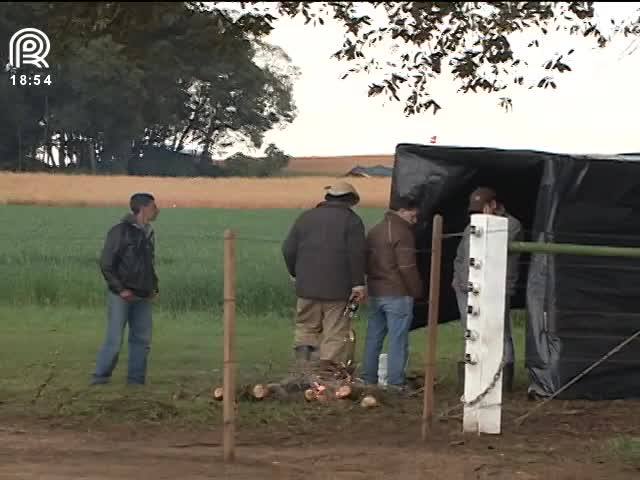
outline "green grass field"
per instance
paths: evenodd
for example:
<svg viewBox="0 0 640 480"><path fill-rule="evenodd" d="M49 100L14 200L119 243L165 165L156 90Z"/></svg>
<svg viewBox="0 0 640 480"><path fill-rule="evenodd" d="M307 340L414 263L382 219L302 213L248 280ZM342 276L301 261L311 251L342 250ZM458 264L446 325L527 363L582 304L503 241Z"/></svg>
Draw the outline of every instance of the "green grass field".
<svg viewBox="0 0 640 480"><path fill-rule="evenodd" d="M88 382L105 329L104 284L96 263L106 231L124 213L121 209L13 207L0 207L0 223L4 226L0 241L0 336L3 345L0 357L0 414L91 419L95 421L128 418L139 420L191 423L219 417L220 406L208 403L208 389L222 381L222 236L225 228L233 228L239 236L237 247L238 275L238 377L240 382L274 380L287 372L291 357L294 293L280 255L280 243L299 210L163 210L155 226L157 237L157 258L161 292L155 311L153 339L148 385L141 390L123 388L126 372L126 340L112 386L87 388ZM457 323L441 326L439 349L439 378L446 383L453 383L454 361L461 347ZM295 414L303 406L282 408L243 408L240 421L252 422ZM411 334L413 369L421 365L425 332L421 329ZM368 226L379 219L382 210L359 210ZM357 325L360 351L363 345L367 311L363 311ZM517 353L523 355L522 319L516 322ZM180 400L173 397L178 391L184 394Z"/></svg>

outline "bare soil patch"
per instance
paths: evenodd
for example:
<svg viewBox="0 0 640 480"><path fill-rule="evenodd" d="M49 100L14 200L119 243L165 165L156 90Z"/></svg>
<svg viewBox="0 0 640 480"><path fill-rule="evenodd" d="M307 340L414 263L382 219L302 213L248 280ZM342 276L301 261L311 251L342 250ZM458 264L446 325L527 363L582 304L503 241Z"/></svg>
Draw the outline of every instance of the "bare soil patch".
<svg viewBox="0 0 640 480"><path fill-rule="evenodd" d="M427 444L420 442L416 398L371 411L358 410L333 412L311 422L238 429L237 460L230 466L222 463L222 432L216 425L196 431L178 430L164 426L142 428L135 425L114 425L91 431L76 423L71 427L58 420L31 422L5 419L0 430L0 478L51 480L77 478L109 480L132 478L183 479L389 479L493 479L502 480L525 479L603 479L616 480L640 478L640 470L610 457L606 447L609 440L619 435L638 435L640 431L636 415L640 402L557 402L547 406L518 429L513 420L532 406L530 402L510 399L504 411L504 428L501 436L462 435L459 418L439 421Z"/></svg>

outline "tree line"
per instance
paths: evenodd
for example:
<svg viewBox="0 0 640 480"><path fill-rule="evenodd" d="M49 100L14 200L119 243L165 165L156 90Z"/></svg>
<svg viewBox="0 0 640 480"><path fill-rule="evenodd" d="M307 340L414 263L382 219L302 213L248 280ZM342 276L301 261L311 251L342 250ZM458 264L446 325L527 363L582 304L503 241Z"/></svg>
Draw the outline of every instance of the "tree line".
<svg viewBox="0 0 640 480"><path fill-rule="evenodd" d="M594 2L99 2L45 3L9 2L0 4L0 46L4 60L8 58L9 37L25 26L40 28L51 38L50 67L52 84L21 88L10 83L11 69L3 71L7 81L0 82L0 168L18 170L45 169L120 172L175 172L188 163L189 174L270 174L288 161L287 155L272 144L260 160L239 153L220 166L211 160L216 154L241 145L261 148L266 131L291 122L297 114L291 91L297 73L284 51L263 41L282 18L299 18L320 28L330 21L344 28L333 57L346 64L344 77L364 71L372 80L368 87L369 96L383 96L402 105L407 116L447 108L431 88L435 79L447 74L459 94L480 93L495 95L500 107L512 109L511 91L518 88L556 89L571 67L572 54L588 42L595 48L607 48L615 38L631 37L627 52L634 52L640 30L640 15L604 22L598 18ZM564 35L561 48L545 46L545 40L552 35ZM202 153L193 161L185 162L188 147L196 145ZM538 51L545 59L533 61Z"/></svg>
<svg viewBox="0 0 640 480"><path fill-rule="evenodd" d="M221 166L213 161L217 153L238 145L262 148L265 132L295 119L296 110L292 95L292 84L297 73L284 51L262 41L259 34L221 11L193 2L116 2L30 3L7 2L0 5L0 44L7 64L9 40L16 31L27 26L38 28L47 34L51 44L47 71L5 68L0 91L0 168L21 171L33 170L186 175L272 174L287 165L288 157L274 145L267 147L264 157L254 158L239 154ZM9 77L16 73L49 75L50 82L23 86ZM195 147L200 154L187 153Z"/></svg>

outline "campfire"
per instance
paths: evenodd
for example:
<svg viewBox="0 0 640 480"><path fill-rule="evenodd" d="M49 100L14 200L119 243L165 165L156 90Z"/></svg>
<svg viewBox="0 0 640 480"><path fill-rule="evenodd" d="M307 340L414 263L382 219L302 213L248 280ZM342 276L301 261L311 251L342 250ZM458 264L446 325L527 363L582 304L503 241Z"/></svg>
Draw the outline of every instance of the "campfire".
<svg viewBox="0 0 640 480"><path fill-rule="evenodd" d="M309 371L296 373L277 383L260 383L243 387L240 393L241 398L254 401L261 401L271 398L282 400L291 400L301 394L307 402L314 402L345 401L349 400L354 401L361 400L361 405L366 408L378 406L379 402L371 393L367 393L363 382L355 376L355 366L351 364L329 364L325 361ZM222 389L218 387L212 393L213 398L218 401L223 400Z"/></svg>

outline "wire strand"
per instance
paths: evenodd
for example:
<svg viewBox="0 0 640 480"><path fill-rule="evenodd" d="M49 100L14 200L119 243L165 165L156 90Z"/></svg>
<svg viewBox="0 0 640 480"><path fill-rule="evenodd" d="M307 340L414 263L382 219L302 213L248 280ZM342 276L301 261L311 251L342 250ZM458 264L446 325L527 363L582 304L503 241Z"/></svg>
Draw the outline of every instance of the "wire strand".
<svg viewBox="0 0 640 480"><path fill-rule="evenodd" d="M528 412L515 420L516 425L520 425L537 410L541 408L571 386L577 382L598 366L620 350L626 345L640 336L640 330L639 330L617 345L598 360L592 364L578 375L552 394L552 395L537 405Z"/></svg>

